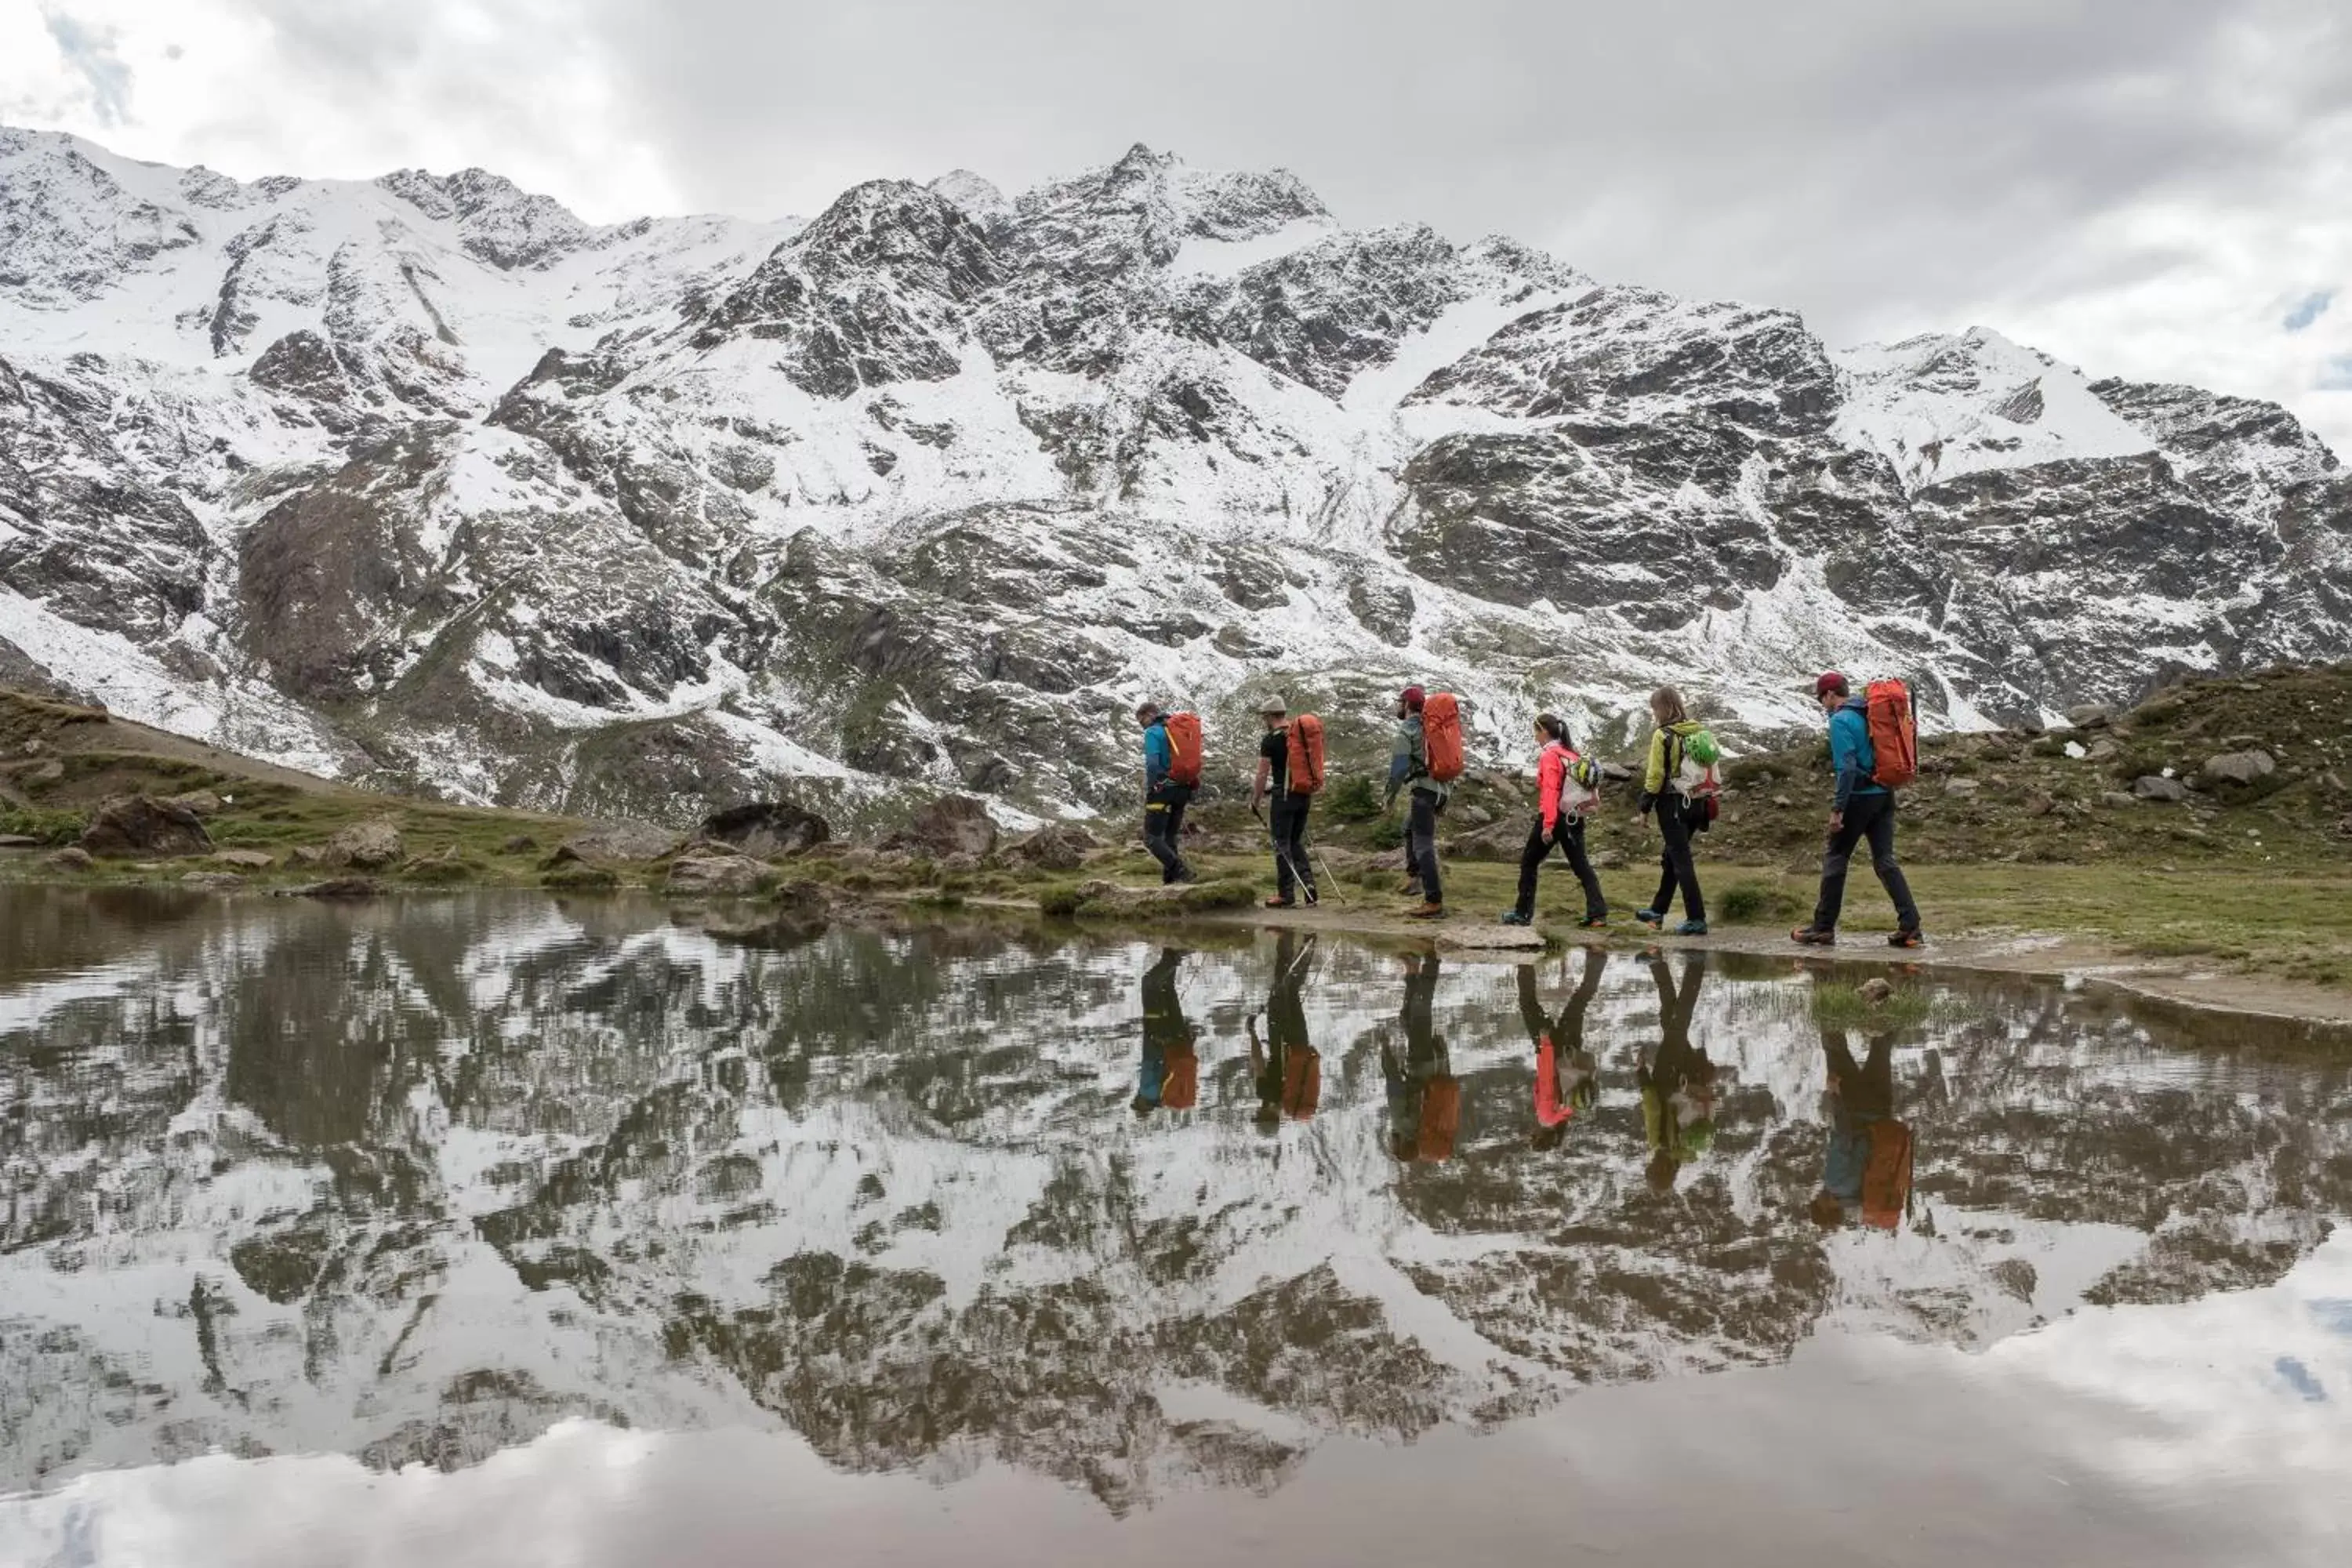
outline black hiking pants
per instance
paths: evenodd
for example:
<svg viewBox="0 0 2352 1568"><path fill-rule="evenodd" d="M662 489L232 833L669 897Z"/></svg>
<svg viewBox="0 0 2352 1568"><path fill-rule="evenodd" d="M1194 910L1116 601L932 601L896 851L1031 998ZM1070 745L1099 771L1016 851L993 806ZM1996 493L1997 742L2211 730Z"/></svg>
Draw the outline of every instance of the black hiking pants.
<svg viewBox="0 0 2352 1568"><path fill-rule="evenodd" d="M1920 929L1920 915L1895 856L1895 796L1890 791L1850 796L1840 827L1829 836L1818 900L1811 923L1815 930L1834 931L1841 913L1851 854L1865 839L1869 842L1873 868L1895 905L1900 928L1907 932Z"/></svg>
<svg viewBox="0 0 2352 1568"><path fill-rule="evenodd" d="M1161 867L1163 884L1178 882L1188 873L1179 847L1184 813L1194 793L1190 786L1164 783L1152 791L1146 804L1145 837L1146 847Z"/></svg>
<svg viewBox="0 0 2352 1568"><path fill-rule="evenodd" d="M1302 886L1308 900L1316 897L1316 889L1306 844L1306 835L1313 795L1285 793L1273 798L1269 804L1269 824L1276 864L1278 896L1286 902L1292 900Z"/></svg>
<svg viewBox="0 0 2352 1568"><path fill-rule="evenodd" d="M1539 869L1556 844L1561 850L1582 888L1587 918L1602 918L1607 914L1606 899L1585 847L1585 819L1563 815L1557 816L1553 829L1547 835L1539 816L1536 819L1522 854L1515 910L1523 920L1533 915Z"/></svg>
<svg viewBox="0 0 2352 1568"><path fill-rule="evenodd" d="M1443 904L1444 899L1436 850L1436 824L1440 807L1438 796L1433 792L1415 788L1411 793L1407 845L1409 875L1420 881L1424 900L1428 904Z"/></svg>
<svg viewBox="0 0 2352 1568"><path fill-rule="evenodd" d="M1682 893L1687 920L1706 921L1704 896L1696 873L1693 842L1694 833L1705 830L1706 804L1667 794L1656 802L1656 817L1663 840L1661 883L1650 908L1664 919L1670 910L1676 890Z"/></svg>

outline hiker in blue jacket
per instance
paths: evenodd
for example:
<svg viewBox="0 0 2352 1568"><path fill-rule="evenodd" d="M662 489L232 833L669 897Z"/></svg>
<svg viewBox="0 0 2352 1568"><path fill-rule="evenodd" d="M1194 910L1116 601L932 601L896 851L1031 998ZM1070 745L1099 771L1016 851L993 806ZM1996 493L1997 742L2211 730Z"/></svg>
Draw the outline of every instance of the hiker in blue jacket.
<svg viewBox="0 0 2352 1568"><path fill-rule="evenodd" d="M1832 670L1818 677L1815 696L1829 717L1829 735L1836 783L1817 906L1809 923L1791 931L1792 940L1802 945L1834 945L1851 853L1866 837L1871 848L1873 868L1895 906L1899 929L1887 940L1895 948L1924 947L1920 915L1895 856L1895 795L1874 780L1877 759L1869 733L1866 700L1852 695L1847 677Z"/></svg>
<svg viewBox="0 0 2352 1568"><path fill-rule="evenodd" d="M1136 715L1143 732L1145 820L1145 846L1162 869L1163 884L1191 881L1194 877L1181 858L1179 847L1184 815L1193 792L1171 780L1175 753L1167 731L1166 717L1155 703L1140 704Z"/></svg>

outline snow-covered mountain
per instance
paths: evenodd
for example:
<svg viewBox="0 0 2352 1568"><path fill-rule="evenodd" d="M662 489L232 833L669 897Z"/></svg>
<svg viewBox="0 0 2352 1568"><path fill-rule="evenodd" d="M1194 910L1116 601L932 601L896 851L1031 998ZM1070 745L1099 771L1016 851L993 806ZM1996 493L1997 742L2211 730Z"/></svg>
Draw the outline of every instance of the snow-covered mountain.
<svg viewBox="0 0 2352 1568"><path fill-rule="evenodd" d="M1665 678L1693 688L1735 730L1803 720L1802 676L1826 663L1911 674L1932 716L1967 725L2134 696L2170 673L2352 652L2352 480L2284 410L2180 387L2098 382L1983 330L1833 354L1792 314L1604 284L1507 239L1459 247L1425 227L1350 231L1292 175L1204 173L1150 149L1010 198L973 173L859 185L808 223L653 218L601 229L483 171L353 182L234 179L129 162L67 136L0 130L0 679L47 679L154 723L336 773L515 803L673 816L780 784L859 797L909 783L1082 810L1128 787L1122 710L1147 692L1234 717L1271 687L1363 733L1404 678L1461 689L1498 747L1543 703L1604 734Z"/></svg>
<svg viewBox="0 0 2352 1568"><path fill-rule="evenodd" d="M1290 955L1274 945L1183 960L1180 1003L1200 1030L1197 1109L1134 1117L1143 946L1014 945L967 930L887 937L843 929L789 951L717 939L645 909L488 897L336 908L295 900L18 910L16 966L0 990L0 1492L204 1452L354 1454L373 1466L468 1466L572 1415L654 1428L784 1425L844 1468L958 1474L991 1458L1060 1478L1124 1509L1177 1486L1273 1486L1333 1434L1406 1441L1443 1424L1492 1425L1598 1384L1780 1363L1823 1331L1860 1331L1974 1351L2070 1315L2273 1282L2325 1239L2352 1195L2343 1065L2197 1052L2078 992L1996 987L1903 1035L1893 1052L1900 1112L1916 1131L1918 1212L1901 1234L1818 1230L1804 1211L1824 1163L1824 1049L1802 975L1683 954L1673 981L1700 986L1691 1036L1723 1071L1715 1143L1667 1193L1653 1190L1634 1063L1659 1042L1659 986L1645 963L1608 957L1585 1021L1601 1089L1557 1150L1532 1149L1531 1049L1509 967L1445 964L1430 1011L1461 1088L1460 1142L1446 1162L1399 1164L1378 1056L1403 1003L1394 956L1343 947L1306 962L1301 1017L1324 1065L1315 1117L1260 1131L1243 1026ZM1538 1003L1559 1010L1589 959L1580 954L1538 974Z"/></svg>

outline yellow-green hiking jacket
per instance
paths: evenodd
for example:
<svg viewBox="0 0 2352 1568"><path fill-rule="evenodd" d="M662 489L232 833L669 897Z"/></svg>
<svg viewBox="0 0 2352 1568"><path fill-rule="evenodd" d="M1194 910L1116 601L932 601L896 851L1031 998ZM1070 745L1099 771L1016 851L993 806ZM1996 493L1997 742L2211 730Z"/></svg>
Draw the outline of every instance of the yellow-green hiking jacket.
<svg viewBox="0 0 2352 1568"><path fill-rule="evenodd" d="M1685 720L1654 731L1650 743L1643 780L1643 793L1654 796L1664 794L1681 763L1681 742L1704 728L1697 721Z"/></svg>

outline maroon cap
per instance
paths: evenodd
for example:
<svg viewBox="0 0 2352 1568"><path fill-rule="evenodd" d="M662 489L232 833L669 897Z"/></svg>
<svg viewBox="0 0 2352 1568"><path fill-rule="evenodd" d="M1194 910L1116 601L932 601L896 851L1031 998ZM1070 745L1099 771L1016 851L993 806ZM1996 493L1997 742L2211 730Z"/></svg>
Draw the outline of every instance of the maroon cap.
<svg viewBox="0 0 2352 1568"><path fill-rule="evenodd" d="M1843 693L1851 689L1847 679L1842 672L1832 670L1822 674L1816 680L1815 690L1817 699L1835 693Z"/></svg>
<svg viewBox="0 0 2352 1568"><path fill-rule="evenodd" d="M1423 708L1425 700L1424 689L1419 685L1409 685L1401 695L1401 700L1409 710L1418 711Z"/></svg>

